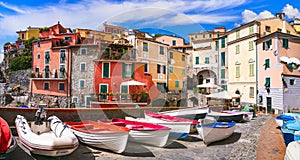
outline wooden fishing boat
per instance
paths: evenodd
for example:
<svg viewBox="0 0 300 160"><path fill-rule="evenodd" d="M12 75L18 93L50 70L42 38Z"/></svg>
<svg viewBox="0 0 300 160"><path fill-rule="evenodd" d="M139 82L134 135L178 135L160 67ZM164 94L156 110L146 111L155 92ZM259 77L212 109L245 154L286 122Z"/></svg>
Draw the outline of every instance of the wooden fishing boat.
<svg viewBox="0 0 300 160"><path fill-rule="evenodd" d="M196 125L198 125L198 121L196 120L191 120L183 118L166 115L154 112L146 111L144 111L145 119L148 119L150 122L166 126L170 128L171 128L171 135L179 138L186 138Z"/></svg>
<svg viewBox="0 0 300 160"><path fill-rule="evenodd" d="M287 146L285 155L284 160L299 160L300 158L300 140L296 141L294 141L288 144L288 146Z"/></svg>
<svg viewBox="0 0 300 160"><path fill-rule="evenodd" d="M200 123L197 127L198 133L200 137L206 145L210 144L210 143L222 140L227 138L231 136L233 133L236 127L236 123L234 122L214 122L212 123L205 123L207 124Z"/></svg>
<svg viewBox="0 0 300 160"><path fill-rule="evenodd" d="M12 134L8 124L1 116L0 119L0 158L6 154L9 153L15 149L17 145L17 143L15 139Z"/></svg>
<svg viewBox="0 0 300 160"><path fill-rule="evenodd" d="M253 116L253 112L248 112L242 111L232 110L234 111L224 110L226 111L222 111L222 113L235 114L243 114L243 121L248 121L252 120Z"/></svg>
<svg viewBox="0 0 300 160"><path fill-rule="evenodd" d="M220 122L230 122L234 121L235 122L239 122L243 121L244 117L244 114L240 113L229 113L231 114L227 113L217 112L212 111L208 113L207 116L212 117L217 121Z"/></svg>
<svg viewBox="0 0 300 160"><path fill-rule="evenodd" d="M47 156L54 156L52 157L68 155L72 153L79 145L78 141L76 137L58 117L54 116L50 116L47 121L43 121L45 117L44 118L38 117L36 121L32 122L27 122L26 118L21 115L17 115L15 122L16 128L20 142L28 149L35 154Z"/></svg>
<svg viewBox="0 0 300 160"><path fill-rule="evenodd" d="M89 120L82 120L84 121L76 122L66 122L67 125L71 127L71 129L76 136L78 137L79 141L86 144L94 147L99 148L110 150L117 153L122 153L125 149L126 147L129 134L129 129L124 127L114 125L101 122L97 122Z"/></svg>
<svg viewBox="0 0 300 160"><path fill-rule="evenodd" d="M162 112L158 112L165 115L176 116L174 117L179 117L192 120L196 120L205 118L205 117L208 112L209 108L201 108L195 107L191 108L181 109L168 111Z"/></svg>
<svg viewBox="0 0 300 160"><path fill-rule="evenodd" d="M294 120L296 121L287 121L282 125L281 130L283 134L283 136L286 146L291 142L293 141L300 140L300 121Z"/></svg>
<svg viewBox="0 0 300 160"><path fill-rule="evenodd" d="M277 124L279 127L282 127L283 123L287 121L295 121L295 117L296 118L300 119L300 114L298 113L286 113L282 114L278 116L277 115L275 119Z"/></svg>
<svg viewBox="0 0 300 160"><path fill-rule="evenodd" d="M111 124L112 124L125 127L130 129L129 136L129 140L133 141L134 142L141 143L154 146L161 147L165 146L167 142L169 136L170 130L170 128L160 125L143 122L132 121L130 120L126 120L118 118L115 118L111 120Z"/></svg>

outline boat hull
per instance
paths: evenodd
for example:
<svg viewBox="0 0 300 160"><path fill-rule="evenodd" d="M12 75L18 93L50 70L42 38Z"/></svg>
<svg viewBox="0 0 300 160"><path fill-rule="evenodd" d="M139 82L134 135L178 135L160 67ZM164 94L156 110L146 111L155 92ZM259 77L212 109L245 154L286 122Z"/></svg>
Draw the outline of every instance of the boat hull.
<svg viewBox="0 0 300 160"><path fill-rule="evenodd" d="M161 114L168 115L172 116L179 117L192 120L204 119L207 114L208 110L208 108L188 108L186 109L173 110L171 111L160 112Z"/></svg>
<svg viewBox="0 0 300 160"><path fill-rule="evenodd" d="M8 153L14 149L16 144L14 140L14 138L12 134L8 124L7 123L4 119L0 117L0 154L4 154Z"/></svg>
<svg viewBox="0 0 300 160"><path fill-rule="evenodd" d="M169 135L170 131L169 130L165 130L147 131L141 131L131 130L129 133L129 140L135 142L158 147L162 147L166 145Z"/></svg>
<svg viewBox="0 0 300 160"><path fill-rule="evenodd" d="M289 143L286 149L286 153L284 159L285 160L299 160L300 158L300 141L295 141L290 143Z"/></svg>
<svg viewBox="0 0 300 160"><path fill-rule="evenodd" d="M231 136L233 133L236 127L235 123L233 126L229 127L225 126L217 128L211 128L212 124L207 124L209 125L198 125L197 128L198 132L200 137L206 145L210 144L210 143L222 140L227 138Z"/></svg>
<svg viewBox="0 0 300 160"><path fill-rule="evenodd" d="M79 143L75 135L67 128L66 129L62 123L62 122L54 124L51 121L50 128L51 126L53 130L46 131L48 132L38 134L33 132L31 128L26 120L23 116L18 115L15 121L17 133L18 133L19 139L22 145L23 145L34 154L38 154L39 155L56 157L57 156L64 156L70 154L77 149ZM54 131L55 128L57 132Z"/></svg>
<svg viewBox="0 0 300 160"><path fill-rule="evenodd" d="M213 117L216 121L221 122L233 122L231 121L238 122L242 122L244 118L244 115L242 114L237 113L233 114L223 113L214 112L212 113L208 113L208 116Z"/></svg>

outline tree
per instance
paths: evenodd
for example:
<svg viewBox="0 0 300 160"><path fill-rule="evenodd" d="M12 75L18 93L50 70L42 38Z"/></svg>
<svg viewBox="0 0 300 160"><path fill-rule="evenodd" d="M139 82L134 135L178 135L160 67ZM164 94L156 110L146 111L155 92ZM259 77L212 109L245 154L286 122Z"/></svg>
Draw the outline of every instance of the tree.
<svg viewBox="0 0 300 160"><path fill-rule="evenodd" d="M22 57L17 57L12 59L9 64L10 71L13 71L24 70L28 69L32 67L32 56L20 56Z"/></svg>

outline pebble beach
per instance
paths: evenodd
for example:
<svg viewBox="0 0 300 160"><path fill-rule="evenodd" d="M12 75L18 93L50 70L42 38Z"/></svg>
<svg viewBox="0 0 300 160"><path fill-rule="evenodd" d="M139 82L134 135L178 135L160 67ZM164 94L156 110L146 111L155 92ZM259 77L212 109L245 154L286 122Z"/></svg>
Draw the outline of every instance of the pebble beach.
<svg viewBox="0 0 300 160"><path fill-rule="evenodd" d="M68 159L73 160L73 159L96 160L116 160L120 159L131 160L145 160L150 159L171 160L175 159L182 160L230 160L228 159L237 160L268 159L283 159L285 148L279 129L276 128L275 117L274 115L257 115L259 116L248 122L238 123L234 133L229 138L222 141L211 143L210 145L206 146L199 137L197 133L190 134L187 138L170 142L170 144L163 148L160 148L142 145L129 142L124 153L118 154L105 150L94 148L81 144L75 152L68 156L54 158L35 155L31 155L20 143L15 151L8 155L7 159L21 159L25 160L38 159Z"/></svg>

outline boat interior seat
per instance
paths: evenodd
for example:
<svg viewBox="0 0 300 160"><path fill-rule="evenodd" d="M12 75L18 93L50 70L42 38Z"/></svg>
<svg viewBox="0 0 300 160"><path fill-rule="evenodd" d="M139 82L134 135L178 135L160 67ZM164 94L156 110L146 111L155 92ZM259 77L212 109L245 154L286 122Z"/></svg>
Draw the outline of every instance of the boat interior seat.
<svg viewBox="0 0 300 160"><path fill-rule="evenodd" d="M50 130L50 124L49 122L45 122L40 124L36 124L34 120L33 122L30 122L30 126L33 133L35 133L39 135L43 133L49 132Z"/></svg>

